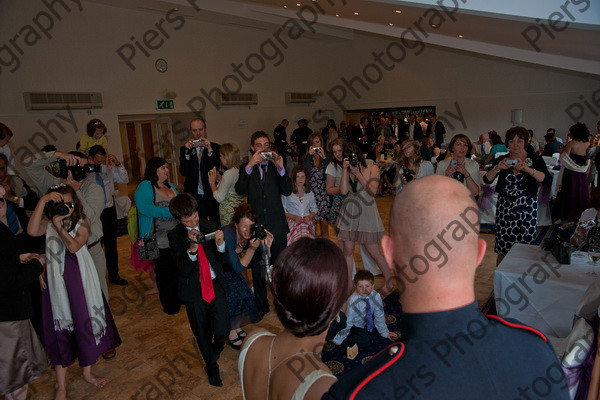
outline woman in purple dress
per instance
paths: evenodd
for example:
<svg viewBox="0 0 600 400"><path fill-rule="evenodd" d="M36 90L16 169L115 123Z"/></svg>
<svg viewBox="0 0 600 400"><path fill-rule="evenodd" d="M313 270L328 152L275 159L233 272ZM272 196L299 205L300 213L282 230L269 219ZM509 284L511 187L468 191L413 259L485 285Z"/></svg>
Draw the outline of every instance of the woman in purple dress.
<svg viewBox="0 0 600 400"><path fill-rule="evenodd" d="M50 364L55 366L57 381L55 399L67 399L66 375L67 369L77 358L83 370L84 379L95 387L100 388L106 384L106 380L92 374L91 366L96 363L101 354L120 345L121 341L107 302L102 293L97 273L86 245L89 234L90 221L83 213L81 203L72 187L63 184L52 187L40 200L29 222L27 230L31 236L46 235L46 256L47 262L42 293L41 335L42 343L48 355Z"/></svg>
<svg viewBox="0 0 600 400"><path fill-rule="evenodd" d="M578 123L570 127L569 131L569 135L571 139L567 144L560 157L562 165L561 171L559 177L559 185L560 189L557 195L557 216L564 227L572 225L578 221L581 213L589 207L589 192L587 182L587 177L589 170L590 161L586 158L587 151L590 145L590 135L586 124Z"/></svg>

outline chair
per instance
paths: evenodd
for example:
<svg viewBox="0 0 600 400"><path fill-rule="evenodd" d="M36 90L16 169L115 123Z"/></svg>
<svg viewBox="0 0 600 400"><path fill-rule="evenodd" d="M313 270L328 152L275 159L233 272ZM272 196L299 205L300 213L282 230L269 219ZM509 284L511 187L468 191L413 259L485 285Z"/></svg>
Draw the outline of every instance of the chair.
<svg viewBox="0 0 600 400"><path fill-rule="evenodd" d="M558 158L547 156L542 156L543 159L547 166L548 165L553 166L557 164L558 160Z"/></svg>

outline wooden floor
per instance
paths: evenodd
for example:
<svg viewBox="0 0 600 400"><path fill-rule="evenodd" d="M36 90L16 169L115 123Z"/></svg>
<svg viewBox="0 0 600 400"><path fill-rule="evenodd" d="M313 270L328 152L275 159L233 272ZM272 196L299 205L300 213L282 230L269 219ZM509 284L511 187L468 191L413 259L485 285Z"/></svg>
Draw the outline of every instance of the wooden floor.
<svg viewBox="0 0 600 400"><path fill-rule="evenodd" d="M127 236L118 238L121 275L131 283L125 287L109 285L110 303L123 344L118 348L117 356L111 360L100 360L93 368L94 373L107 379L108 383L101 389L95 389L83 380L81 369L77 364L69 368L68 383L69 399L205 399L214 398L219 400L242 399L237 366L238 352L227 345L219 361L224 386L219 388L210 386L203 369L204 364L195 344L184 310L174 317L162 313L157 295L145 296L144 292L152 285L148 275L133 271L129 264L130 245ZM495 258L493 251L494 236L482 235L488 244L488 250L476 277L475 285L477 300L481 306L492 295ZM49 370L44 376L31 384L29 399L52 399L54 395L54 372ZM376 199L379 210L387 230L392 195ZM283 329L272 310L257 326L276 332ZM362 267L357 249L356 257L358 268ZM250 330L254 326L247 326L246 331ZM378 277L378 286L383 283Z"/></svg>

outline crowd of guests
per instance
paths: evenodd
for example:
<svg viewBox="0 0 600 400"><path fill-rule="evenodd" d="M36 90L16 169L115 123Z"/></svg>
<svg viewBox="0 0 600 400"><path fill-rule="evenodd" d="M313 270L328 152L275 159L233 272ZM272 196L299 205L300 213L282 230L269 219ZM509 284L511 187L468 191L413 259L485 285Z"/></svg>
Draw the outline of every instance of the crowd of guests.
<svg viewBox="0 0 600 400"><path fill-rule="evenodd" d="M415 335L357 371L354 379L337 383L317 354L299 349L313 349L327 337L337 344L367 343L375 327L380 335L394 341L395 334L386 330L381 311L372 308L396 288L392 273L397 266L411 264L423 246L480 195L480 168L487 168L483 182L497 181L498 203L495 250L499 261L515 243L533 243L536 223L538 187L553 179L541 155L558 149L564 170L558 200L566 208L560 219L570 221L588 205L587 178L591 154L589 130L582 124L572 125L565 147L555 146L556 136L547 136L543 151L525 127L510 128L502 139L498 133L483 134L475 144L464 134L457 134L446 143L445 128L433 113L423 127L412 113L405 124L398 116L381 117L376 125L364 116L355 127L329 120L321 132L313 132L302 118L288 143L285 118L273 131L273 142L264 130L250 135L248 157L243 159L237 144L210 142L205 119L191 120L188 139L180 149L179 171L185 178L182 194L170 180L169 164L161 157L150 158L134 195L138 243L131 248L155 283L162 310L167 315L178 314L184 304L190 327L197 341L210 385L222 386L218 361L225 344L240 351L239 370L245 398L319 398L331 388L328 398L368 398L382 391L398 390L397 376L410 376L420 357L435 365L440 363L421 353L435 337L427 338L425 330L461 332L474 318L480 320L493 354L488 361L478 349L455 361L475 370L495 362L508 364L511 357L537 357L537 366L547 366L556 361L549 347L533 335L489 322L477 309L473 291L474 272L485 252L485 244L475 236L455 247L442 274L426 274L403 284L400 301ZM108 306L108 283L127 285L119 275L116 241L115 183L128 183L127 171L115 156L107 153L106 128L100 120L91 120L77 151L65 153L50 147L26 161L25 170L41 198L16 174L10 153L0 152L0 233L11 265L1 271L20 307L0 309L5 321L21 321L13 324L0 323L1 337L26 336L32 340L10 342L13 348L28 348L27 368L15 365L20 374L1 387L3 394L26 395L26 383L42 375L48 362L56 368L56 399L67 398L66 369L78 359L86 381L99 388L107 382L91 373L91 367L100 357L113 358L121 340ZM273 294L273 305L285 331L276 335L264 330L247 334L242 327L260 321L270 310L268 287ZM385 281L377 292L372 274L355 270L354 253L357 243L369 254ZM391 212L391 234L387 237L374 197L388 190L396 194ZM524 382L539 370L530 364L505 371L505 381ZM279 368L293 357L305 362L301 381L290 379L290 368ZM499 345L504 337L514 338L522 346L502 354ZM0 150L4 149L13 132L0 123ZM491 396L487 387L478 387L475 392L486 398L505 398L497 393ZM465 384L451 398L474 397ZM435 378L448 383L454 378L448 370ZM332 231L339 245L328 240ZM43 270L41 286L35 283ZM93 167L80 173L85 164ZM453 316L437 315L444 310Z"/></svg>

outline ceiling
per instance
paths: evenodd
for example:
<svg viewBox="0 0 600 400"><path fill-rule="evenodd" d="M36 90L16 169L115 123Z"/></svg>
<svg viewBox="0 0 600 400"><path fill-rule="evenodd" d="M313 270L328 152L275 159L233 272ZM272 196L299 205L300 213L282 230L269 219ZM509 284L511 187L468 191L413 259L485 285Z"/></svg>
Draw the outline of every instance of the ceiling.
<svg viewBox="0 0 600 400"><path fill-rule="evenodd" d="M589 74L600 75L600 2L591 0L580 1L578 5L556 0L504 0L497 11L484 10L494 3L490 0L415 0L411 2L387 0L198 0L88 0L88 1L127 9L164 14L175 7L187 19L191 19L272 33L290 18L305 18L304 29L315 29L314 34L302 37L323 41L339 41L352 40L356 32L375 34L392 40L402 38L423 40L427 44Z"/></svg>

